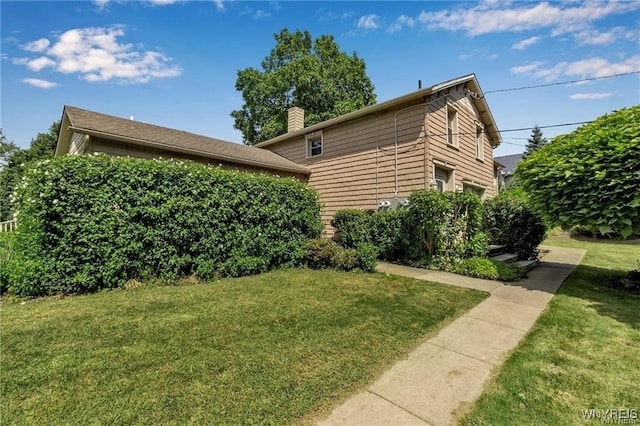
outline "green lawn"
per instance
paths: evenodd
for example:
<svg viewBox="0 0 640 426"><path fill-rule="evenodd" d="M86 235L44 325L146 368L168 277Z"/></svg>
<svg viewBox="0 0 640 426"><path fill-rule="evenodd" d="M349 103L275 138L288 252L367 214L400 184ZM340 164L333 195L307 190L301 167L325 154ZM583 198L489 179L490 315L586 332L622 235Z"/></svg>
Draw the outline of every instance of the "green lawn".
<svg viewBox="0 0 640 426"><path fill-rule="evenodd" d="M104 291L98 294L17 302L5 300L1 305L1 411L3 424L281 424L309 422L319 417L370 381L430 335L487 297L485 293L393 276L309 270L281 270L262 275L187 286L144 287L133 290Z"/></svg>
<svg viewBox="0 0 640 426"><path fill-rule="evenodd" d="M607 419L606 409L623 410L623 415L634 415L630 410L636 410L636 423L640 423L640 298L629 296L604 286L611 278L638 267L640 259L640 241L628 242L596 241L588 239L574 240L559 232L546 240L544 244L588 249L585 258L553 299L530 333L516 349L472 409L462 420L463 425L563 425L601 424L602 419L587 417L601 415Z"/></svg>

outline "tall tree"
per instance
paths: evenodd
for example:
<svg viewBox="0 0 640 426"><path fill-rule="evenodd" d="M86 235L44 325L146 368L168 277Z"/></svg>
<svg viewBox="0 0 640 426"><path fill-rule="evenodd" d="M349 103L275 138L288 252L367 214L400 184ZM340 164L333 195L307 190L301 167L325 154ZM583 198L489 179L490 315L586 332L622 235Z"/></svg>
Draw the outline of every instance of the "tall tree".
<svg viewBox="0 0 640 426"><path fill-rule="evenodd" d="M5 136L2 128L0 128L0 170L7 164L8 160L15 152L19 150L19 147L12 141L7 140L6 136Z"/></svg>
<svg viewBox="0 0 640 426"><path fill-rule="evenodd" d="M547 139L543 137L542 131L536 124L532 131L531 136L527 141L526 149L523 158L538 150L547 143Z"/></svg>
<svg viewBox="0 0 640 426"><path fill-rule="evenodd" d="M241 109L232 111L231 116L235 119L234 127L242 132L245 144L249 146L287 132L287 113L289 108L296 106L305 109L305 127L374 104L376 100L373 85L367 75L365 62L354 52L351 56L341 51L331 35L324 35L314 40L309 32L297 30L294 34L284 29L274 35L276 45L261 63L262 70L251 68L238 71L236 89L242 93L244 103Z"/></svg>
<svg viewBox="0 0 640 426"><path fill-rule="evenodd" d="M31 142L29 148L25 149L21 149L11 142L7 142L2 134L2 160L4 164L0 172L0 221L11 220L11 213L10 196L21 178L26 164L33 161L53 156L60 128L60 121L57 121L52 124L47 133L39 133ZM7 152L5 157L5 147Z"/></svg>

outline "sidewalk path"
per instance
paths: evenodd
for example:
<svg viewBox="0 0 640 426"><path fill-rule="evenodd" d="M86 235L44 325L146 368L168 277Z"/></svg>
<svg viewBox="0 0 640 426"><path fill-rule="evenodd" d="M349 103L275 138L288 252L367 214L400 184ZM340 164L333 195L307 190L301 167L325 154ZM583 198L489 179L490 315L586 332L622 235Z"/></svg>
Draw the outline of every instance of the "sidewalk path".
<svg viewBox="0 0 640 426"><path fill-rule="evenodd" d="M508 354L528 332L560 286L580 262L586 250L546 246L540 248L548 252L537 267L529 272L527 279L512 284L471 278L448 273L383 263L379 263L377 271L487 291L491 296L441 330L438 335L422 344L380 377L376 382L335 409L320 425L449 425L453 420L453 413L464 404L471 404L478 398L493 369L502 364Z"/></svg>

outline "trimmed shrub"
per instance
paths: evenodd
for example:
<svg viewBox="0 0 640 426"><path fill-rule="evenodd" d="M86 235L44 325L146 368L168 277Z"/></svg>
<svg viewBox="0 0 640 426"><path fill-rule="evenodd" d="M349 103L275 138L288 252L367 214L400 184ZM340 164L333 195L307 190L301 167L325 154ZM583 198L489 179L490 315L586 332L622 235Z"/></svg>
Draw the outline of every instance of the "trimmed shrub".
<svg viewBox="0 0 640 426"><path fill-rule="evenodd" d="M516 264L504 263L481 257L474 257L465 259L452 263L448 270L455 273L471 277L494 280L511 281L516 281L520 279L524 276L524 270Z"/></svg>
<svg viewBox="0 0 640 426"><path fill-rule="evenodd" d="M407 224L408 210L402 209L369 213L362 210L346 209L336 212L331 222L335 229L334 240L344 248L357 248L363 244L370 244L374 246L377 252L377 257L386 260L396 260L404 258L409 242Z"/></svg>
<svg viewBox="0 0 640 426"><path fill-rule="evenodd" d="M129 279L154 277L171 279L195 274L205 279L220 275L236 276L257 273L284 265L296 264L302 259L304 242L319 235L322 229L318 196L314 190L294 180L214 168L191 162L110 157L103 155L90 156L66 156L44 161L27 170L16 194L16 209L20 225L16 232L15 255L17 268L10 268L10 291L15 294L33 296L57 293L85 292L122 286Z"/></svg>
<svg viewBox="0 0 640 426"><path fill-rule="evenodd" d="M530 208L525 197L522 193L511 193L507 191L502 195L487 201L484 206L485 226L491 244L506 245L506 249L517 254L522 259L535 259L538 255L538 247L545 237L546 227L541 217Z"/></svg>
<svg viewBox="0 0 640 426"><path fill-rule="evenodd" d="M496 263L487 258L477 257L471 257L473 258L464 259L460 261L456 262L451 265L450 272L453 272L462 275L479 278L494 280L498 279L498 272Z"/></svg>
<svg viewBox="0 0 640 426"><path fill-rule="evenodd" d="M357 264L358 268L365 272L375 272L376 261L378 254L376 247L371 244L363 243L356 248L357 258Z"/></svg>
<svg viewBox="0 0 640 426"><path fill-rule="evenodd" d="M442 193L431 190L421 190L412 193L410 197L410 205L408 221L411 235L414 240L409 253L410 259L443 265L456 259L482 256L485 252L487 243L482 224L482 203L476 195L464 192L448 192Z"/></svg>
<svg viewBox="0 0 640 426"><path fill-rule="evenodd" d="M637 187L640 180L640 104L614 111L578 128L569 134L559 136L519 162L516 171L516 179L529 195L532 207L541 214L551 226L560 226L565 230L580 225L605 235L616 234L625 239L640 236L640 192Z"/></svg>
<svg viewBox="0 0 640 426"><path fill-rule="evenodd" d="M336 212L331 220L331 224L335 229L334 240L343 247L348 248L355 248L359 245L365 243L372 243L372 234L371 219L372 215L363 210L351 209L344 209Z"/></svg>

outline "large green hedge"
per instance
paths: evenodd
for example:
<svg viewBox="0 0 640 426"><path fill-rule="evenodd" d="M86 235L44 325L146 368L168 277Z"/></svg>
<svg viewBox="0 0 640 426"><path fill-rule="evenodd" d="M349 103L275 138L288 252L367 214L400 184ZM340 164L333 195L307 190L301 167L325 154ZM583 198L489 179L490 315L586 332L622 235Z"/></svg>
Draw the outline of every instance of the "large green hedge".
<svg viewBox="0 0 640 426"><path fill-rule="evenodd" d="M318 236L322 229L317 192L304 184L293 180L213 168L190 162L109 157L104 155L59 157L39 163L27 171L15 194L19 225L16 234L14 261L9 267L10 292L30 296L57 293L81 292L120 286L130 278L151 277L170 278L195 274L203 278L252 274L299 261L303 255L305 241Z"/></svg>
<svg viewBox="0 0 640 426"><path fill-rule="evenodd" d="M640 105L613 112L579 128L570 134L556 137L549 143L520 162L516 171L516 179L528 194L532 207L543 215L544 219L552 226L562 226L565 230L579 225L603 234L616 233L626 238L640 235Z"/></svg>

